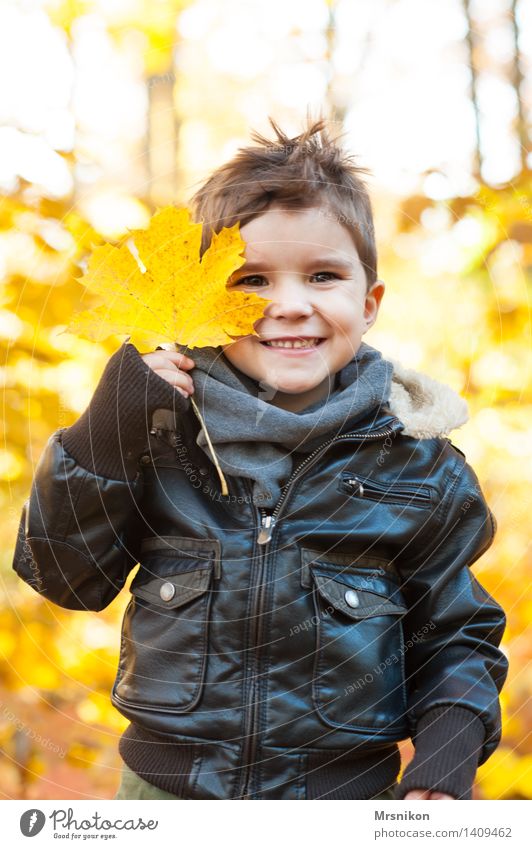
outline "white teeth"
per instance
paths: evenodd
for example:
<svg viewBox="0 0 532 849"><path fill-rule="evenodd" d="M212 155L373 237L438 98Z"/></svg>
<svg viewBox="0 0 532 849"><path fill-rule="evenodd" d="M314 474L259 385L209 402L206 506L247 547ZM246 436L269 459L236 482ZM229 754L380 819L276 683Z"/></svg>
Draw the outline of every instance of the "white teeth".
<svg viewBox="0 0 532 849"><path fill-rule="evenodd" d="M295 348L307 348L316 346L319 342L319 338L311 338L313 339L297 340L272 340L265 343L268 346L272 347Z"/></svg>

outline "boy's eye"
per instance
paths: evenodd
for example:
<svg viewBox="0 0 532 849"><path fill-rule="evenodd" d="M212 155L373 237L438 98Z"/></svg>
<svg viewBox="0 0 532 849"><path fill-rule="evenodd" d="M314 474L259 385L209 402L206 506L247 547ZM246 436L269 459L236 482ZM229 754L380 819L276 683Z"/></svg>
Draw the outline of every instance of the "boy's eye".
<svg viewBox="0 0 532 849"><path fill-rule="evenodd" d="M251 286L264 284L267 285L267 280L261 275L249 275L241 278L235 281L234 286L242 284Z"/></svg>
<svg viewBox="0 0 532 849"><path fill-rule="evenodd" d="M328 271L322 271L316 273L312 276L316 278L319 277L324 277L324 276L330 280L335 279L339 276L336 273ZM327 282L325 281L318 281L321 282Z"/></svg>

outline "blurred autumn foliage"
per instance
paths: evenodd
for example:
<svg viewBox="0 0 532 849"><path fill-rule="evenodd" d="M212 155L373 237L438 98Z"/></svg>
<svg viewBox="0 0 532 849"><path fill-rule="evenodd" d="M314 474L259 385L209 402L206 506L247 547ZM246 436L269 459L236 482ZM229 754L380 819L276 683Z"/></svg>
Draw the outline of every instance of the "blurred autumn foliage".
<svg viewBox="0 0 532 849"><path fill-rule="evenodd" d="M4 389L4 439L0 447L2 556L0 570L0 798L112 798L119 782L117 740L127 723L110 704L109 693L116 671L121 616L127 602L128 588L102 613L66 611L44 600L12 573L11 563L21 506L29 491L34 469L48 436L59 427L70 425L84 408L106 362L120 340L92 344L62 332L75 311L93 304L77 281L92 247L146 221L158 202L168 201L168 185L149 156L148 180L128 195L135 216L131 224L97 226L77 196L76 168L87 159L82 148L57 152L73 179L73 191L57 198L23 176L0 196L0 344ZM381 275L388 285L378 324L367 338L371 344L451 385L468 399L471 417L466 426L451 435L475 469L499 525L495 543L473 568L476 575L507 611L508 621L503 647L510 659L510 675L502 697L504 732L502 745L477 774L477 798L532 799L532 665L529 522L531 512L532 416L530 287L532 278L532 221L531 174L524 158L519 173L496 185L475 173L472 192L436 198L429 190L402 196L379 189L374 195ZM163 98L180 86L171 55L175 44L175 18L185 3L166 3L171 15L158 14L160 3L136 4L131 19L108 23L111 36L141 35L142 75L147 86L156 73L161 85L150 88L146 137L151 139L159 112L152 112L155 93ZM93 3L50 3L51 20L70 39L80 16L95 8ZM176 174L195 169L181 158ZM405 760L412 753L410 742L401 747ZM177 134L178 118L169 132Z"/></svg>

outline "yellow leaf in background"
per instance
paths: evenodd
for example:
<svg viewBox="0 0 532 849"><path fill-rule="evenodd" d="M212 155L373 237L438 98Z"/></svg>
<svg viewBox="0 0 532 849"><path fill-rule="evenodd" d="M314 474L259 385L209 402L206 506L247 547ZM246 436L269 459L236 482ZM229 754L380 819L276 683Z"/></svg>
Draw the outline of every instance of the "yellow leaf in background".
<svg viewBox="0 0 532 849"><path fill-rule="evenodd" d="M245 244L240 235L238 223L214 235L210 245L200 260L202 224L192 222L189 209L170 206L158 211L152 218L147 229L132 230L128 239L118 246L106 245L94 248L88 263L88 270L80 280L89 291L105 298L105 303L93 309L76 313L66 330L94 341L101 341L111 335L128 334L135 345L154 347L162 342L175 342L190 348L230 344L235 337L255 334L253 324L263 316L267 300L254 294L226 288L227 279L246 261L242 254Z"/></svg>

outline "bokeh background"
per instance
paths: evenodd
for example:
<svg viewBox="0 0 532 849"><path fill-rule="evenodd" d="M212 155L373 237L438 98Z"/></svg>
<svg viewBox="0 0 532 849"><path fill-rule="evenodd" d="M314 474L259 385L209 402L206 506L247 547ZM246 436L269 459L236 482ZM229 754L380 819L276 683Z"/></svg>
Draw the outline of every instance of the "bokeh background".
<svg viewBox="0 0 532 849"><path fill-rule="evenodd" d="M268 114L292 135L301 131L307 110L328 116L359 164L372 169L368 182L374 199L381 275L388 286L378 322L365 339L384 352L453 386L469 401L471 420L451 436L476 470L499 527L495 543L474 567L475 574L508 612L508 625L503 645L512 666L502 698L504 742L478 773L475 798L532 799L532 689L531 590L532 438L531 336L532 212L530 135L532 104L532 4L522 0L447 0L442 4L417 0L164 0L0 0L0 344L5 432L0 446L0 798L40 799L112 798L119 783L118 737L127 723L108 701L118 657L120 623L128 588L103 613L70 612L45 601L15 575L10 566L21 507L45 441L55 429L72 423L86 405L104 365L121 340L96 345L62 333L73 311L92 305L78 281L92 245L121 238L129 228L144 226L159 205L184 204L208 173L248 142L250 128L269 133ZM405 762L412 754L410 742L401 745Z"/></svg>

